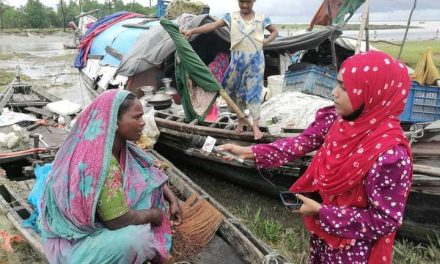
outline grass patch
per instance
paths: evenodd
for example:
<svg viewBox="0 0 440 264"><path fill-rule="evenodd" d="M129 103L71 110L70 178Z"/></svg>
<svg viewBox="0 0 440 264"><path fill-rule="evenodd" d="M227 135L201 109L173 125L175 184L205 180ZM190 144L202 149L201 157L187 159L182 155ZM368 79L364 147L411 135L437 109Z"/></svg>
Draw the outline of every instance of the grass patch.
<svg viewBox="0 0 440 264"><path fill-rule="evenodd" d="M28 53L21 53L12 52L8 53L0 53L0 60L8 60L19 59L28 58L32 57L32 55Z"/></svg>
<svg viewBox="0 0 440 264"><path fill-rule="evenodd" d="M309 26L309 24L274 24L274 27L279 30L300 30L307 29Z"/></svg>
<svg viewBox="0 0 440 264"><path fill-rule="evenodd" d="M416 244L412 242L406 240L400 241L396 241L394 248L394 252L393 261L395 263L408 263L412 264L425 263L439 263L437 262L440 258L440 238L435 241L431 241L431 243L427 245Z"/></svg>
<svg viewBox="0 0 440 264"><path fill-rule="evenodd" d="M68 53L70 54L64 54L55 56L48 58L50 61L73 61L73 60L76 56L76 54L74 53Z"/></svg>
<svg viewBox="0 0 440 264"><path fill-rule="evenodd" d="M12 29L4 29L0 30L0 33L5 34L6 34L27 35L29 31L30 34L43 35L52 35L63 31L63 29L61 28L45 28L41 29L35 28L26 29L20 28L14 28ZM67 27L66 29L66 33L68 31Z"/></svg>
<svg viewBox="0 0 440 264"><path fill-rule="evenodd" d="M258 209L254 214L250 207L246 205L246 207L240 213L240 217L244 218L246 224L251 231L253 233L274 249L278 253L294 263L308 263L309 241L309 236L306 230L300 225L293 227L287 228L278 220L274 218L276 216L271 214L260 207Z"/></svg>
<svg viewBox="0 0 440 264"><path fill-rule="evenodd" d="M401 59L404 62L409 66L413 68L416 66L417 62L429 46L432 50L433 58L434 62L440 71L440 46L438 40L425 40L423 41L406 41L404 48L402 52ZM388 53L394 57L397 57L399 52L400 48L399 46L390 45L385 43L375 43L372 45L376 48Z"/></svg>
<svg viewBox="0 0 440 264"><path fill-rule="evenodd" d="M5 89L7 85L9 85L14 78L16 73L11 71L0 71L0 92L1 92ZM30 79L28 76L21 74L21 80L25 81L29 81Z"/></svg>

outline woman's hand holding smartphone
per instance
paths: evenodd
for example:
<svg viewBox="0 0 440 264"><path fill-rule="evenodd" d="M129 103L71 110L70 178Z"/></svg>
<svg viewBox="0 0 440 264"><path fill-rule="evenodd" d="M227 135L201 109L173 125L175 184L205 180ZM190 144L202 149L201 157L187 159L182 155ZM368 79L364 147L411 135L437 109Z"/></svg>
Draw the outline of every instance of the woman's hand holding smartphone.
<svg viewBox="0 0 440 264"><path fill-rule="evenodd" d="M319 194L315 193L300 193L284 192L280 192L280 196L283 203L288 209L295 213L300 213L304 215L315 215L319 214L319 209L321 208L321 204L315 200L309 197L317 198L317 200L321 200ZM313 197L317 195L317 197Z"/></svg>

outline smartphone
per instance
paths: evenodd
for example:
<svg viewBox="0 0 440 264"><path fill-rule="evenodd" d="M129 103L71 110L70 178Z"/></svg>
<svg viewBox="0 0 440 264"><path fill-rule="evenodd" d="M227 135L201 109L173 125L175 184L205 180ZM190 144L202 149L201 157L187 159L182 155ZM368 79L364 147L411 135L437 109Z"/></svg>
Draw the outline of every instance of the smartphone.
<svg viewBox="0 0 440 264"><path fill-rule="evenodd" d="M280 192L280 196L281 200L285 206L289 209L294 210L298 210L301 206L303 203L303 201L299 199L294 195L297 193L293 193L289 191L282 191L284 192ZM320 203L322 202L322 199L318 192L306 192L304 193L298 193L300 194L307 197L312 199Z"/></svg>
<svg viewBox="0 0 440 264"><path fill-rule="evenodd" d="M303 204L302 200L298 199L295 195L296 194L288 191L282 191L284 192L280 192L280 197L282 202L288 209L293 210L298 210L301 206Z"/></svg>

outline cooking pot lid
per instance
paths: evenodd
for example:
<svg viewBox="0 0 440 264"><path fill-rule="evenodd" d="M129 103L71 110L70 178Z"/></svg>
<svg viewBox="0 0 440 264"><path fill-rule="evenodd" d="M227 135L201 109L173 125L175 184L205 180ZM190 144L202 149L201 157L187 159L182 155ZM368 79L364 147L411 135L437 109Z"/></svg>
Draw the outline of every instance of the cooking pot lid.
<svg viewBox="0 0 440 264"><path fill-rule="evenodd" d="M168 95L164 94L156 94L154 95L147 100L149 102L164 102L172 99L172 97Z"/></svg>

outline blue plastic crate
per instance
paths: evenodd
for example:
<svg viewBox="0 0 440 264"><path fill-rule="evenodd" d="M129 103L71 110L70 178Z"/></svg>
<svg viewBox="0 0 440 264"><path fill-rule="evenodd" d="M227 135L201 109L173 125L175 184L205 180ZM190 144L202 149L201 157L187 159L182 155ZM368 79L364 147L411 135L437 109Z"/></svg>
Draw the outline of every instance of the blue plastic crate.
<svg viewBox="0 0 440 264"><path fill-rule="evenodd" d="M287 71L284 79L285 85L284 91L296 91L320 96L325 98L332 99L332 91L335 87L337 82L336 78L337 76L337 72L333 70L330 70L324 67L315 65L309 65L303 69L295 71Z"/></svg>
<svg viewBox="0 0 440 264"><path fill-rule="evenodd" d="M440 120L440 87L432 86L425 86L421 85L416 82L412 82L406 105L404 111L400 116L401 121L408 122L429 122L437 120Z"/></svg>

